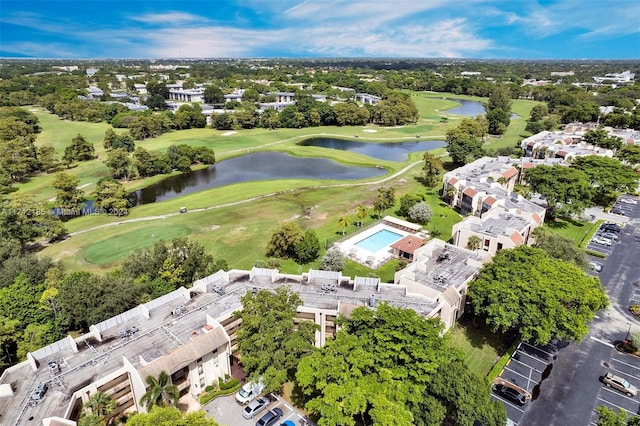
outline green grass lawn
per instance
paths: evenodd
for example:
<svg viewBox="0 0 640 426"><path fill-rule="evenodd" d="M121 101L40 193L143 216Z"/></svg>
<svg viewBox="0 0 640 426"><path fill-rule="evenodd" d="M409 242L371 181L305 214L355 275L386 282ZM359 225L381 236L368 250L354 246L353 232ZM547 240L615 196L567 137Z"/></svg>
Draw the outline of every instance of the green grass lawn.
<svg viewBox="0 0 640 426"><path fill-rule="evenodd" d="M483 327L474 328L473 326L457 324L454 329L448 332L451 338L452 345L460 349L464 352L464 359L467 364L474 373L481 377L486 377L495 363L499 358L503 351L503 345L502 338L490 332L487 328Z"/></svg>
<svg viewBox="0 0 640 426"><path fill-rule="evenodd" d="M558 218L552 221L550 220L545 221L544 227L555 233L559 234L573 241L576 246L582 247L586 246L586 244L598 228L602 221L596 222L595 223L585 222L564 218Z"/></svg>
<svg viewBox="0 0 640 426"><path fill-rule="evenodd" d="M346 230L347 235L361 231L357 226L356 207L360 204L371 207L381 186L395 187L397 201L403 194L422 194L434 212L425 228L445 240L451 239L451 227L463 218L439 199L438 190L425 188L419 180L423 172L418 164L402 175L386 183L345 186L336 181L292 179L244 183L207 190L166 201L132 208L128 217L91 216L74 219L66 224L68 231L73 232L128 219L175 214L181 206L187 206L189 213L156 220L123 224L79 234L45 248L42 252L63 262L69 269L107 270L117 265L118 260L135 248L153 245L155 239L144 235L145 228L166 227L166 239L175 229L178 236L189 229L191 239L198 241L215 257L226 259L232 268L250 268L257 260L265 258L265 246L271 235L284 220L296 220L303 229L314 229L321 240L329 246L343 236L337 218L348 215L352 223ZM137 144L148 149L166 150L170 145L183 143L195 146L208 146L214 149L218 160L261 150L276 150L302 156L326 157L348 164L384 166L390 174L421 158L421 153L412 153L406 162L383 161L344 151L298 146L297 142L312 136L351 138L358 133L359 140L373 142L415 140L416 135L442 137L460 117L442 112L456 106L455 102L442 97L456 97L482 101L482 98L413 92L412 96L421 114L417 125L387 128L373 125L346 127L321 127L301 129L257 129L227 132L210 129L195 129L171 132ZM37 114L44 129L36 143L52 143L61 152L78 132L95 144L98 159L77 165L68 171L81 178L81 185L87 193L92 191L97 180L109 173L102 161L105 153L101 143L108 124L66 122L40 109ZM55 196L51 183L52 176L39 176L20 186L16 193L30 192L39 200L47 200ZM348 262L344 274L366 276L375 273L387 282L392 281L396 266L393 261L376 271ZM164 178L157 176L149 179L125 182L127 189L134 190ZM296 265L291 262L283 262L282 271L297 272L302 268L319 267L318 262L310 265ZM520 115L533 104L514 101L514 111ZM118 241L140 235L134 245L127 247ZM399 203L381 215L394 215ZM248 203L242 200L277 193ZM377 220L369 215L364 221L365 226ZM447 123L439 121L444 114L452 119ZM214 207L202 212L192 212L195 208ZM444 148L434 152L445 153ZM229 203L240 203L224 207Z"/></svg>
<svg viewBox="0 0 640 426"><path fill-rule="evenodd" d="M191 233L191 229L187 226L178 224L165 226L156 225L148 226L131 231L122 233L84 247L83 252L84 260L90 263L101 265L108 265L128 255L132 252L136 250L153 244L157 241L164 240L166 241L174 238L187 236Z"/></svg>

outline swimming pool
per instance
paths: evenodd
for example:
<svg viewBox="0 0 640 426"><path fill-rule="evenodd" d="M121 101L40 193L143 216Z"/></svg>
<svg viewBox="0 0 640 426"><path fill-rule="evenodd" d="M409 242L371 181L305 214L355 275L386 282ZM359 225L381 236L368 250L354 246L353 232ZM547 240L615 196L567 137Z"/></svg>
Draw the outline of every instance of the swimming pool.
<svg viewBox="0 0 640 426"><path fill-rule="evenodd" d="M388 246L392 244L398 240L402 238L402 235L388 230L387 229L383 229L361 240L354 244L356 246L373 253L383 249Z"/></svg>

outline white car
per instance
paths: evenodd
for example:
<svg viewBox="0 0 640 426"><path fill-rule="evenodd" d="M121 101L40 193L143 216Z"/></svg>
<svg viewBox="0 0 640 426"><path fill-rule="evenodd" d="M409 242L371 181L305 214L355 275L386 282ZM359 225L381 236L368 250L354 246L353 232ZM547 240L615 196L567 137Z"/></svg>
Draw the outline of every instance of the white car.
<svg viewBox="0 0 640 426"><path fill-rule="evenodd" d="M612 242L611 240L602 237L596 236L595 236L590 240L593 242L597 244L605 245L607 246L611 246Z"/></svg>
<svg viewBox="0 0 640 426"><path fill-rule="evenodd" d="M589 262L589 266L591 270L593 270L597 272L600 272L602 269L602 265L598 263L594 262Z"/></svg>
<svg viewBox="0 0 640 426"><path fill-rule="evenodd" d="M634 200L626 198L622 198L617 201L626 204L631 204L635 205L637 204L637 200Z"/></svg>

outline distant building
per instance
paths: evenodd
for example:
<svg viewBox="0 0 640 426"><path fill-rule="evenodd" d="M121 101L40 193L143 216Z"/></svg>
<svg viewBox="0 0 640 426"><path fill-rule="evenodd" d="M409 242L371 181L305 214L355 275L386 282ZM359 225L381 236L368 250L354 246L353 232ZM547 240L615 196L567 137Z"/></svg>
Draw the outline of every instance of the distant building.
<svg viewBox="0 0 640 426"><path fill-rule="evenodd" d="M356 101L364 103L364 104L375 105L380 102L382 98L377 96L365 93L357 93L354 95Z"/></svg>
<svg viewBox="0 0 640 426"><path fill-rule="evenodd" d="M595 155L607 157L613 157L614 153L612 150L599 147L583 142L583 132L568 133L561 131L550 132L544 131L529 137L522 140L521 147L526 157L541 158L549 158L551 157L560 158L566 161L576 157Z"/></svg>
<svg viewBox="0 0 640 426"><path fill-rule="evenodd" d="M169 98L170 100L186 102L203 102L204 89L169 89Z"/></svg>
<svg viewBox="0 0 640 426"><path fill-rule="evenodd" d="M291 92L268 92L267 95L276 97L276 103L290 103L295 101L295 94Z"/></svg>
<svg viewBox="0 0 640 426"><path fill-rule="evenodd" d="M628 70L621 73L613 73L607 74L603 77L594 76L593 78L594 82L598 83L602 83L606 82L623 84L630 83L634 81L635 74Z"/></svg>

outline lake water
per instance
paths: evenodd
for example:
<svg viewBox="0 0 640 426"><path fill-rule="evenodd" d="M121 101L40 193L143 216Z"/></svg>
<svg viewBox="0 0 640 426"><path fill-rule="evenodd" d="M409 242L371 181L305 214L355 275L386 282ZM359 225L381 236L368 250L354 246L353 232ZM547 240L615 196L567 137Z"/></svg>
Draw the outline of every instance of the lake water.
<svg viewBox="0 0 640 426"><path fill-rule="evenodd" d="M312 146L343 150L353 152L375 158L392 161L406 161L409 153L414 152L428 151L446 146L445 141L430 140L407 142L370 143L359 141L328 138L312 138L300 142L298 145L305 146Z"/></svg>
<svg viewBox="0 0 640 426"><path fill-rule="evenodd" d="M470 117L475 117L480 114L481 115L485 115L484 105L480 102L460 99L450 98L446 98L449 100L461 103L462 105L446 110L447 113L469 116Z"/></svg>
<svg viewBox="0 0 640 426"><path fill-rule="evenodd" d="M144 189L139 190L132 194L132 201L135 205L139 205L162 201L204 190L242 182L282 179L317 179L350 180L363 179L381 176L387 173L386 169L371 167L348 166L329 159L297 157L278 152L258 152L225 160L207 168L169 177Z"/></svg>
<svg viewBox="0 0 640 426"><path fill-rule="evenodd" d="M460 99L450 98L446 98L449 100L461 103L462 105L453 108L445 111L448 113L468 116L471 117L475 117L478 115L485 115L484 105L480 102ZM517 118L519 117L516 113L511 113L510 118Z"/></svg>

